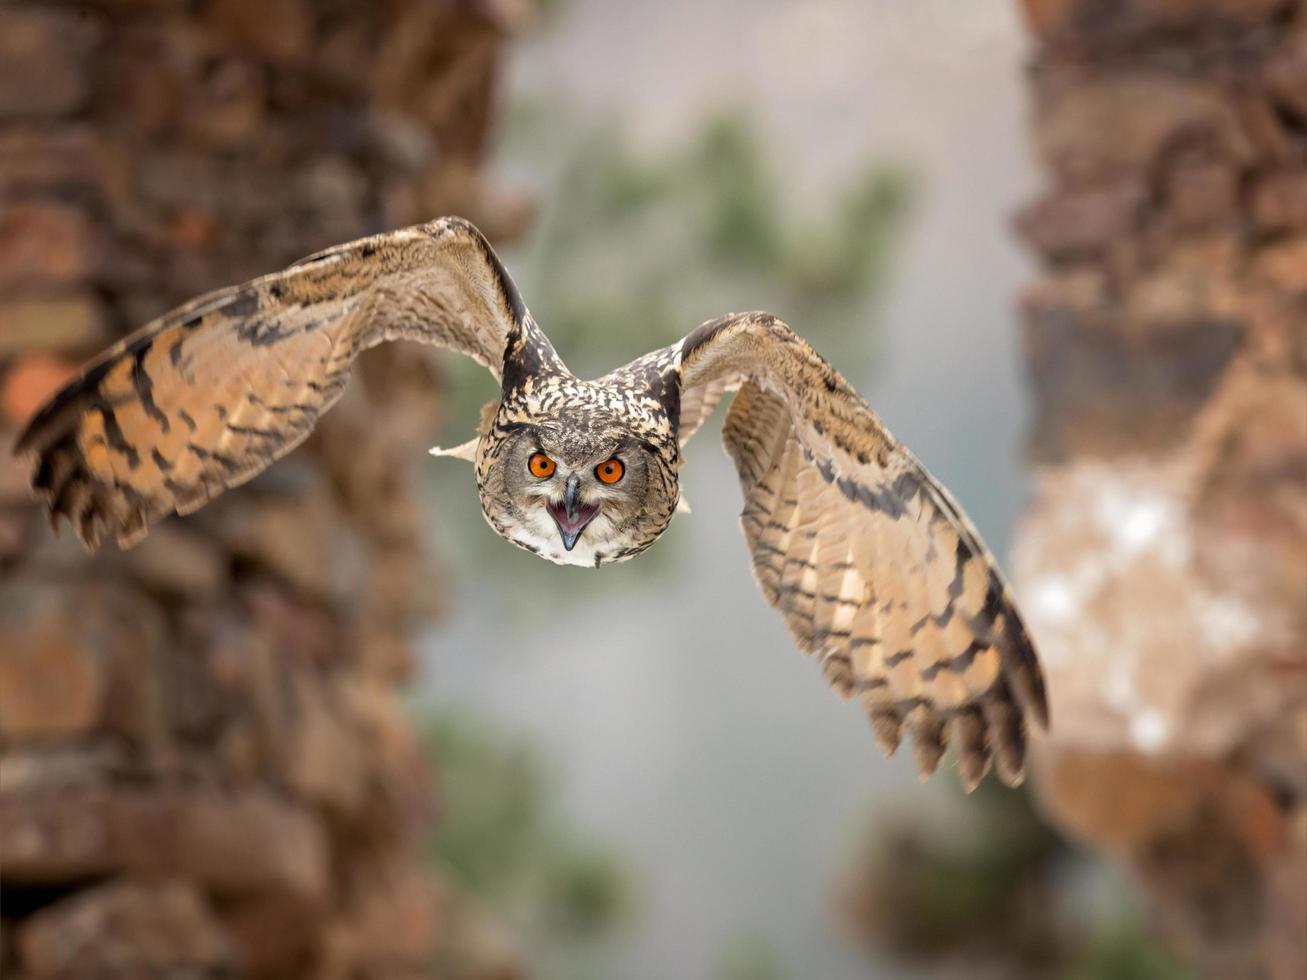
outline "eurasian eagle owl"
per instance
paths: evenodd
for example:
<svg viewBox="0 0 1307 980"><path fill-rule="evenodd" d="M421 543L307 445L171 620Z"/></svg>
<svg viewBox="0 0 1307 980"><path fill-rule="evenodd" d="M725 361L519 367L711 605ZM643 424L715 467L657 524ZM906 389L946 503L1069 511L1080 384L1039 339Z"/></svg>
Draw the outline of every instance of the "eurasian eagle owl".
<svg viewBox="0 0 1307 980"><path fill-rule="evenodd" d="M703 324L681 340L590 382L573 377L527 310L505 269L477 229L460 218L445 219L327 249L280 272L204 296L165 315L98 357L34 416L17 447L35 454L33 485L47 500L53 521L65 516L89 550L107 534L127 548L166 514L191 512L222 491L249 479L298 444L340 395L359 351L390 339L410 338L454 349L485 365L501 384L500 400L485 411L475 440L451 453L474 460L483 513L493 529L513 543L557 563L598 566L639 555L666 530L680 504L681 449L728 391L736 391L722 428L725 447L737 466L745 500L741 521L759 588L781 613L801 650L816 656L833 688L863 704L882 750L893 752L906 728L922 775L935 771L947 740L957 748L959 778L971 790L993 761L1001 778L1014 785L1023 774L1028 720L1048 724L1042 673L1024 625L987 550L953 499L887 431L854 389L788 326L766 313L731 314Z"/></svg>

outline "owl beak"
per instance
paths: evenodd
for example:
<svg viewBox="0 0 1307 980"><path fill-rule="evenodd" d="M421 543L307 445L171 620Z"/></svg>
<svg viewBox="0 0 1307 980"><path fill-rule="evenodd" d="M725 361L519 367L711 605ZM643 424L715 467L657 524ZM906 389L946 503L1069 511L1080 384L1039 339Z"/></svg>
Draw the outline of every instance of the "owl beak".
<svg viewBox="0 0 1307 980"><path fill-rule="evenodd" d="M597 514L600 508L599 503L581 504L578 500L580 482L578 476L574 474L568 478L562 503L551 501L546 505L558 528L565 550L572 551L583 530Z"/></svg>
<svg viewBox="0 0 1307 980"><path fill-rule="evenodd" d="M569 521L575 521L578 515L577 500L579 489L579 477L575 474L571 474L568 479L564 497L565 512Z"/></svg>

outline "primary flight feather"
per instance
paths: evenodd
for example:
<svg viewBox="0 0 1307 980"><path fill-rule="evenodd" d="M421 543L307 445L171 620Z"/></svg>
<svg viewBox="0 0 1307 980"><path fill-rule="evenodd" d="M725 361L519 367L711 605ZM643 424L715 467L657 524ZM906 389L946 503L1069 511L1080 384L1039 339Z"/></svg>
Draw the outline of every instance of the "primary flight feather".
<svg viewBox="0 0 1307 980"><path fill-rule="evenodd" d="M947 742L955 747L963 787L972 790L992 763L1009 785L1023 777L1028 724L1048 725L1043 678L1031 641L992 558L954 500L889 433L849 383L784 323L765 313L732 314L703 324L682 340L589 382L572 376L523 303L502 263L474 225L452 217L327 249L272 275L198 298L160 318L100 355L35 414L16 447L35 456L33 487L48 503L52 520L66 518L89 550L107 536L128 548L167 514L192 512L223 490L248 480L302 441L341 394L358 353L385 340L407 338L457 350L489 368L501 385L500 400L486 408L474 444L455 452L473 457L483 515L509 541L556 563L598 566L637 556L662 534L678 509L681 448L729 391L736 391L723 427L724 446L736 464L746 502L740 518L758 584L805 653L815 654L835 691L864 705L880 748L891 754L907 730L923 777L936 769Z"/></svg>

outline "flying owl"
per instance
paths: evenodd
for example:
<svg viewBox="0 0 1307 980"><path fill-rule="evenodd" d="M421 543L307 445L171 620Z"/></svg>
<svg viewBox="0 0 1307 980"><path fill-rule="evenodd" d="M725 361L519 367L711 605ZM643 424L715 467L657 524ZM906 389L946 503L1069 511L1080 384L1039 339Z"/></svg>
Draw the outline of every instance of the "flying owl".
<svg viewBox="0 0 1307 980"><path fill-rule="evenodd" d="M356 356L366 348L400 337L451 348L484 365L500 383L500 398L484 409L475 439L449 453L473 460L482 513L506 540L555 563L597 567L635 557L662 535L679 509L682 448L728 391L736 392L723 424L723 442L738 471L745 501L741 521L758 585L804 652L815 656L833 689L864 707L881 750L891 755L907 730L922 778L932 773L951 742L963 788L973 789L993 762L1002 780L1014 786L1023 776L1028 722L1048 726L1042 672L1028 634L992 558L953 498L887 430L849 383L783 322L765 313L735 313L704 323L681 340L589 382L573 376L530 314L504 267L477 228L452 217L326 249L279 272L201 297L165 315L103 353L38 411L16 446L34 455L33 488L46 500L53 524L66 517L88 550L108 536L129 548L165 515L192 512L225 489L247 481L301 442L341 394Z"/></svg>

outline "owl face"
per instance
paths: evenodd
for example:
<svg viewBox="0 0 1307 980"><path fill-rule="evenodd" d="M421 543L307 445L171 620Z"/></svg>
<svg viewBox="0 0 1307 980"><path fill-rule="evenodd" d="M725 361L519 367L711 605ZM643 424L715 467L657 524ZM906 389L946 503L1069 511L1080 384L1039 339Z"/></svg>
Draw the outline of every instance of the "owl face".
<svg viewBox="0 0 1307 980"><path fill-rule="evenodd" d="M511 423L502 438L485 437L478 455L482 509L491 526L510 542L556 563L594 567L631 558L652 544L670 522L679 494L675 473L656 448L613 419L600 419L575 410L561 417Z"/></svg>

